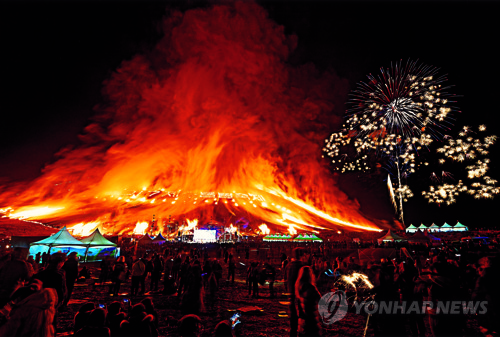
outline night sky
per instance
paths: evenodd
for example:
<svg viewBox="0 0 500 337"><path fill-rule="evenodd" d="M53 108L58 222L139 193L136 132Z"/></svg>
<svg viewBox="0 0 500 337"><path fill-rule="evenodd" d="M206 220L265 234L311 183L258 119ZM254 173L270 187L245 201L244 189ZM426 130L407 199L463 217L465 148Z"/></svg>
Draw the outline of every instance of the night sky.
<svg viewBox="0 0 500 337"><path fill-rule="evenodd" d="M93 107L102 101L101 94L102 83L123 61L152 48L161 36L160 21L170 8L183 10L211 5L207 2L90 1L48 2L7 1L0 4L0 21L2 38L0 107L2 115L0 126L0 182L34 179L45 164L51 161L53 154L66 145L78 143L78 135L93 116ZM462 112L456 115L455 126L487 124L489 134L500 135L500 128L497 124L497 84L499 79L497 14L500 7L498 2L408 1L389 2L335 1L259 1L274 21L285 27L285 33L298 35L298 46L288 62L295 66L312 63L322 72L332 68L354 88L356 83L396 61L411 59L440 68L440 74L447 74L454 93L460 96L456 105ZM496 213L500 198L477 201L467 195L461 195L454 206L428 205L415 186L415 196L405 206L407 224L433 223L440 225L445 221L453 225L458 221L470 226L497 226ZM363 211L375 217L386 218L393 216L384 181L349 175L343 179L341 186L348 195L359 200ZM490 177L500 179L497 144L491 151Z"/></svg>

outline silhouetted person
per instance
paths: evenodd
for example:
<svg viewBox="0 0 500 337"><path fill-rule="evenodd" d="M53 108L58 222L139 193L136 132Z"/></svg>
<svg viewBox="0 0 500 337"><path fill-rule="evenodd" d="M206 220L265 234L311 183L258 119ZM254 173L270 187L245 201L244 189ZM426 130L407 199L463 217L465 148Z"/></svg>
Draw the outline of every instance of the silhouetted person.
<svg viewBox="0 0 500 337"><path fill-rule="evenodd" d="M63 307L67 306L73 291L74 285L78 277L78 257L76 252L71 252L67 260L64 264L62 268L65 271L66 279L67 295L63 303Z"/></svg>
<svg viewBox="0 0 500 337"><path fill-rule="evenodd" d="M16 288L19 282L26 281L33 275L32 268L26 261L26 252L21 248L16 247L12 253L11 259L6 261L0 269L0 308L4 306L8 302L10 297Z"/></svg>
<svg viewBox="0 0 500 337"><path fill-rule="evenodd" d="M232 284L234 284L235 272L236 267L235 266L235 262L232 255L229 255L228 266L228 272L227 281L232 280Z"/></svg>
<svg viewBox="0 0 500 337"><path fill-rule="evenodd" d="M145 271L145 266L144 262L140 259L136 259L138 260L132 265L132 269L131 273L132 277L131 291L131 295L133 296L137 295L138 289L141 282L143 283L143 278Z"/></svg>
<svg viewBox="0 0 500 337"><path fill-rule="evenodd" d="M309 266L305 266L300 269L295 286L295 296L297 300L298 326L298 332L299 336L305 336L312 337L321 335L321 320L318 311L318 303L321 297L321 295L316 286L313 271Z"/></svg>
<svg viewBox="0 0 500 337"><path fill-rule="evenodd" d="M290 313L290 336L294 337L297 336L298 322L298 315L297 310L295 304L296 298L295 285L300 269L305 265L301 260L303 257L303 250L300 248L295 248L293 251L293 257L291 261L288 265L287 284L287 288L290 295L290 303L289 307Z"/></svg>
<svg viewBox="0 0 500 337"><path fill-rule="evenodd" d="M110 288L110 293L111 293L115 296L117 296L120 290L121 285L127 278L127 266L125 262L125 258L124 256L120 256L114 266L111 275L112 285Z"/></svg>
<svg viewBox="0 0 500 337"><path fill-rule="evenodd" d="M66 259L66 255L63 253L56 253L51 255L47 268L34 275L34 278L41 280L44 288L52 288L56 290L58 296L57 309L61 306L65 299L67 295L66 278L65 272L62 268Z"/></svg>

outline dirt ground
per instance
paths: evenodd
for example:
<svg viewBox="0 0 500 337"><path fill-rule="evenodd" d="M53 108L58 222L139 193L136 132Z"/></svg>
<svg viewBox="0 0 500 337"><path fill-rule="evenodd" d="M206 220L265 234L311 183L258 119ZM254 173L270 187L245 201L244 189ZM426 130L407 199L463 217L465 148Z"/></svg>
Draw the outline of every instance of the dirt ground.
<svg viewBox="0 0 500 337"><path fill-rule="evenodd" d="M241 336L287 336L289 332L289 321L286 291L282 282L275 284L278 296L274 299L269 297L268 285L260 287L260 298L256 299L249 297L243 276L244 270L238 270L235 284L222 281L214 307L211 311L205 298L205 309L200 316L203 327L202 336L213 336L214 327L221 321L229 319L236 309L248 306L257 306L263 310L253 314L244 315L239 319L243 322L238 325L234 335ZM95 279L91 279L76 286L67 310L59 314L58 336L72 335L73 319L79 308L86 302L91 302L108 305L114 301L129 298L134 305L144 298L150 296L159 315L159 336L177 336L177 326L176 321L181 318L179 299L175 296L166 296L159 293L148 293L142 296L130 297L130 280L122 285L121 292L117 298L108 295L108 286L91 286ZM328 326L324 325L323 336L363 336L366 322L366 316L349 312L342 320ZM474 317L469 317L467 324L467 335L480 335ZM94 278L99 275L98 269L90 267ZM366 336L374 336L373 331L370 324ZM149 290L149 282L146 282L146 291ZM408 328L406 336L412 335ZM428 328L427 336L431 336Z"/></svg>

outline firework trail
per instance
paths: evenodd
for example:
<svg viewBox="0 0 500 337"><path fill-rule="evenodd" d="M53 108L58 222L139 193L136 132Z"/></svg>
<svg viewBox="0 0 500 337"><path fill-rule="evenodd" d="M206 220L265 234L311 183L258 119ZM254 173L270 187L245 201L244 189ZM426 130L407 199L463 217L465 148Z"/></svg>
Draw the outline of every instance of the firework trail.
<svg viewBox="0 0 500 337"><path fill-rule="evenodd" d="M355 289L361 288L372 289L374 288L373 284L370 282L368 276L364 274L355 272L350 275L342 275L340 279L342 281L347 285L351 286Z"/></svg>
<svg viewBox="0 0 500 337"><path fill-rule="evenodd" d="M397 203L396 203L394 191L392 183L390 178L390 174L388 174L387 183L388 188L390 195L391 200L394 207L397 212Z"/></svg>

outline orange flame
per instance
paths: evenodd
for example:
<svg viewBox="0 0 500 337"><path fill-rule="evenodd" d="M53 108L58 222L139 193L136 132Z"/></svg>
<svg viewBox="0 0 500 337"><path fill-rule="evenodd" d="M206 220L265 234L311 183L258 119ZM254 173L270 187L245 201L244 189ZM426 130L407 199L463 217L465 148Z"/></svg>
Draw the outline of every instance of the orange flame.
<svg viewBox="0 0 500 337"><path fill-rule="evenodd" d="M148 222L137 222L133 232L133 234L138 235L145 235L146 231L149 226Z"/></svg>
<svg viewBox="0 0 500 337"><path fill-rule="evenodd" d="M191 230L193 230L197 228L198 224L198 219L194 219L192 220L186 219L187 224L186 231Z"/></svg>
<svg viewBox="0 0 500 337"><path fill-rule="evenodd" d="M266 224L261 224L258 228L260 229L261 233L261 234L266 235L270 234L270 230Z"/></svg>
<svg viewBox="0 0 500 337"><path fill-rule="evenodd" d="M230 226L226 228L226 231L230 233L234 233L233 234L237 232L237 228L232 225L234 224L230 224Z"/></svg>
<svg viewBox="0 0 500 337"><path fill-rule="evenodd" d="M70 228L71 231L72 229L72 235L77 236L83 237L91 235L96 228L100 225L100 222L96 221L95 222L81 223L75 225Z"/></svg>
<svg viewBox="0 0 500 337"><path fill-rule="evenodd" d="M226 224L244 217L253 226L265 222L270 225L307 230L332 229L342 226L358 230L379 230L361 214L358 205L337 188L327 168L318 160L324 138L335 125L325 125L335 106L340 106L335 97L347 91L346 82L331 74L318 79L317 70L297 69L287 64L287 58L296 46L295 37L285 35L283 29L269 19L267 13L255 3L238 2L185 12L165 21L165 36L150 55L138 55L127 61L106 81L103 90L106 102L98 108L96 122L86 127L80 147L61 151L53 164L47 166L39 178L25 185L15 185L0 196L0 206L14 208L7 216L23 216L54 224L86 223L100 221L103 233L125 233L144 234L148 227L144 221L153 215L197 218L203 225L213 218Z"/></svg>
<svg viewBox="0 0 500 337"><path fill-rule="evenodd" d="M37 219L45 217L51 215L64 208L65 207L50 207L46 206L42 207L36 206L28 206L24 207L20 207L17 211L13 212L8 215L10 218L21 219L33 219L33 218Z"/></svg>

